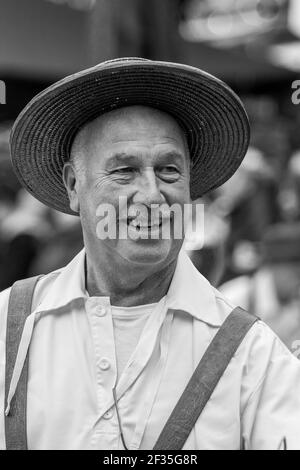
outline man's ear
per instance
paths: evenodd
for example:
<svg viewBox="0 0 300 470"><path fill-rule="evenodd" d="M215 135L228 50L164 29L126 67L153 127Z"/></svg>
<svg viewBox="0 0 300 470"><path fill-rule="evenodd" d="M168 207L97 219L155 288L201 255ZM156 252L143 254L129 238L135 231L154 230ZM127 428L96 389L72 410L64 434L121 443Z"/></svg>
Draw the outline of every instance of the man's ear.
<svg viewBox="0 0 300 470"><path fill-rule="evenodd" d="M79 200L77 190L78 182L76 172L71 162L67 162L64 164L63 171L63 179L68 195L70 203L70 207L74 212L79 213L80 206L79 205Z"/></svg>

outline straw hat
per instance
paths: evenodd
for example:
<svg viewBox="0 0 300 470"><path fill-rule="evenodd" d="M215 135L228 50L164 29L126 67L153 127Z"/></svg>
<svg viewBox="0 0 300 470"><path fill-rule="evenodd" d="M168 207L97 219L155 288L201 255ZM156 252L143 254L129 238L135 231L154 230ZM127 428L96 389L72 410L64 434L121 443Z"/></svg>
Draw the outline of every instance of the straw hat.
<svg viewBox="0 0 300 470"><path fill-rule="evenodd" d="M249 127L247 115L241 102L234 92L220 80L201 70L187 65L136 58L123 58L105 62L67 77L52 85L32 99L18 117L13 127L10 140L11 154L13 166L20 181L35 197L47 205L60 211L72 214L67 195L62 179L62 167L69 158L73 139L80 128L89 121L112 110L126 106L135 105L149 106L167 112L175 118L183 129L186 135L192 161L190 185L192 200L197 198L222 184L229 179L239 166L248 148L249 136Z"/></svg>

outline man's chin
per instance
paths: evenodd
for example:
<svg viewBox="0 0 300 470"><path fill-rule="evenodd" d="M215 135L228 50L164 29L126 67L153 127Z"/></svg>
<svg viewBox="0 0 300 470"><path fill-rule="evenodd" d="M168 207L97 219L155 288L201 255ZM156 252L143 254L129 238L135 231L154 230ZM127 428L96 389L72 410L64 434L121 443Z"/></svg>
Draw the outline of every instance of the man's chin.
<svg viewBox="0 0 300 470"><path fill-rule="evenodd" d="M155 243L142 243L138 241L134 241L128 242L122 246L119 246L119 254L125 259L129 262L137 265L158 264L162 262L168 258L171 248L171 244L169 240L156 240Z"/></svg>

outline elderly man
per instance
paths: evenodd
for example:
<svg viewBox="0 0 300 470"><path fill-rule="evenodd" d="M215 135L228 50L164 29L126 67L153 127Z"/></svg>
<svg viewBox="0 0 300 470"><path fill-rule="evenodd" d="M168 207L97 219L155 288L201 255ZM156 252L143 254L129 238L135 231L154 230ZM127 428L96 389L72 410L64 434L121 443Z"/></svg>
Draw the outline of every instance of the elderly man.
<svg viewBox="0 0 300 470"><path fill-rule="evenodd" d="M183 65L130 58L107 62L62 80L36 97L19 116L12 131L11 146L13 165L24 186L40 200L51 207L80 217L85 247L67 266L38 279L24 281L3 292L0 298L0 338L1 354L0 387L1 398L0 447L10 449L240 449L277 449L280 445L300 449L300 364L266 325L253 316L236 309L200 275L182 249L183 238L174 235L178 221L170 209L174 204L182 208L228 179L239 166L247 149L249 134L247 116L239 99L224 83L200 70ZM101 229L104 218L103 207L115 209L115 218L110 214L106 219L109 226L115 220L115 232L105 237ZM167 221L171 228L169 238L161 235ZM151 211L163 208L155 219Z"/></svg>

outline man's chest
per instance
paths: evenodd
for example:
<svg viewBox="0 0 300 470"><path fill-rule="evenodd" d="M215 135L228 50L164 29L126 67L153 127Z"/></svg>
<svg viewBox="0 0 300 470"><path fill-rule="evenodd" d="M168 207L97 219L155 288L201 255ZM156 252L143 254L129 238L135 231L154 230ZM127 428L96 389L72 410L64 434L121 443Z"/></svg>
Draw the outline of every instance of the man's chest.
<svg viewBox="0 0 300 470"><path fill-rule="evenodd" d="M58 318L45 317L36 327L30 350L27 421L29 449L121 449L120 431L121 425L127 448L135 449L142 448L149 449L153 447L163 427L181 395L194 370L212 338L212 330L188 320L168 315L157 330L151 348L147 341L147 330L118 381L113 327L107 316L106 323L77 312L75 316L65 314ZM194 449L209 448L238 448L240 441L240 424L239 415L241 398L239 385L241 378L235 367L235 380L228 378L232 371L227 371L206 407L186 443L186 448ZM117 392L118 417L113 395L114 387Z"/></svg>

